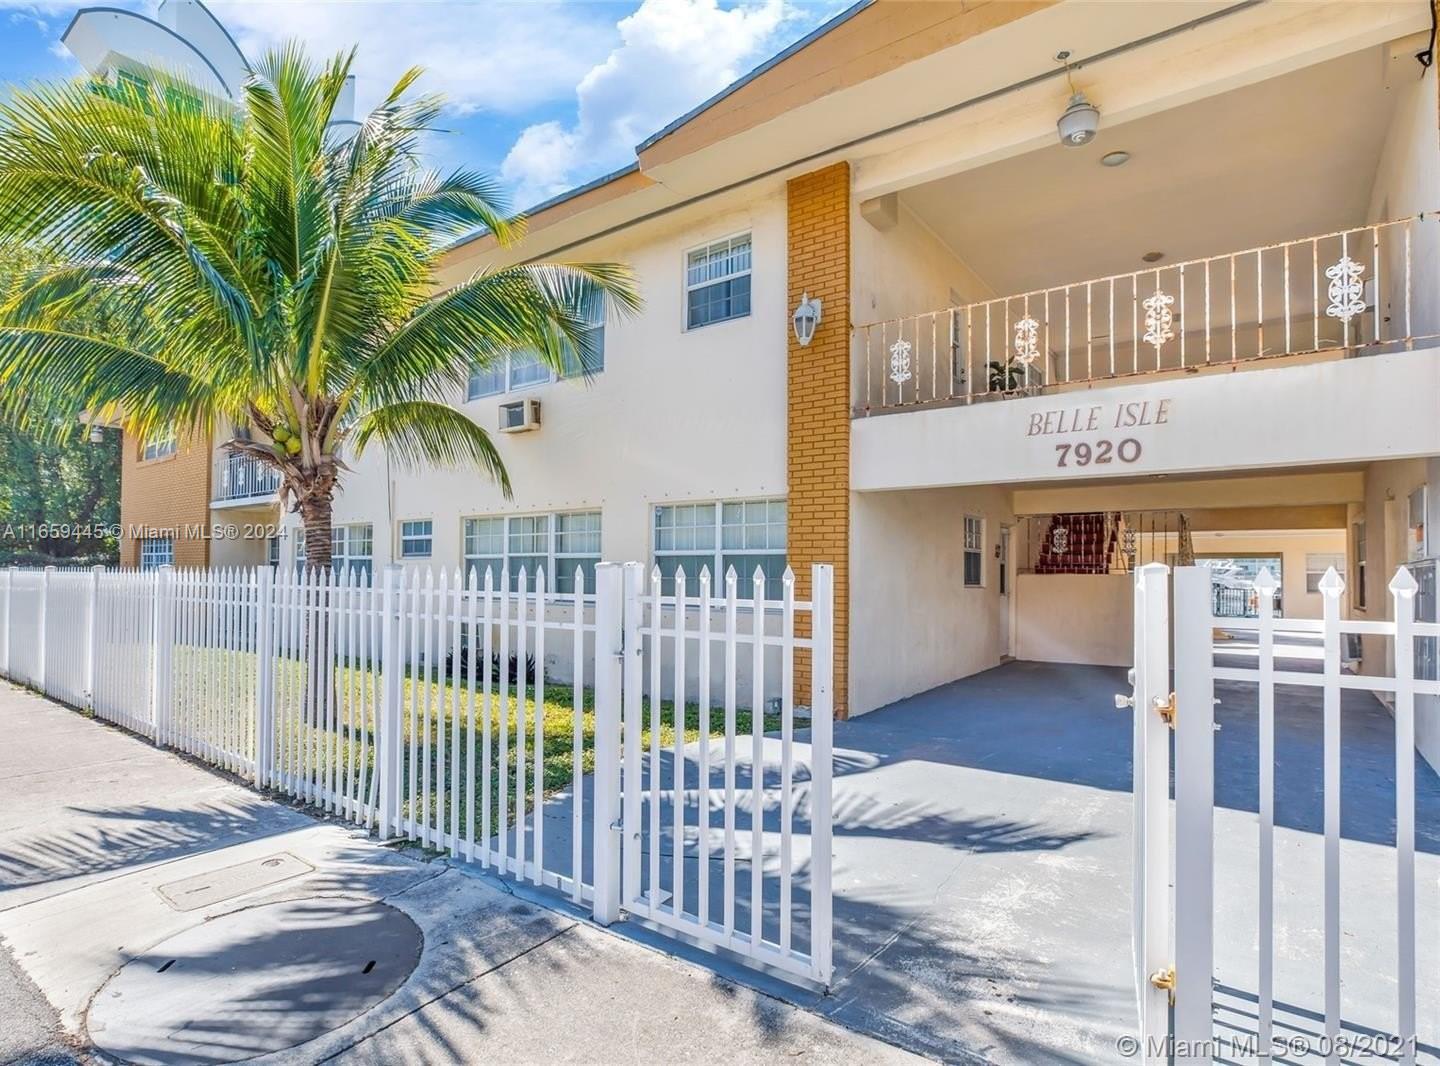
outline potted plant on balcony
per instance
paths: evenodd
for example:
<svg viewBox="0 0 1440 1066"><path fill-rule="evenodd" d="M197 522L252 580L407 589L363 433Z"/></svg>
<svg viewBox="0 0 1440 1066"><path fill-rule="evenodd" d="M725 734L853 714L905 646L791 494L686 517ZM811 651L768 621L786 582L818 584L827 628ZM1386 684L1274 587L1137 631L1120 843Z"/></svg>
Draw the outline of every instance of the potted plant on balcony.
<svg viewBox="0 0 1440 1066"><path fill-rule="evenodd" d="M987 365L988 370L989 392L1004 395L1013 395L1028 391L1027 366L1014 359L1003 361L990 361Z"/></svg>

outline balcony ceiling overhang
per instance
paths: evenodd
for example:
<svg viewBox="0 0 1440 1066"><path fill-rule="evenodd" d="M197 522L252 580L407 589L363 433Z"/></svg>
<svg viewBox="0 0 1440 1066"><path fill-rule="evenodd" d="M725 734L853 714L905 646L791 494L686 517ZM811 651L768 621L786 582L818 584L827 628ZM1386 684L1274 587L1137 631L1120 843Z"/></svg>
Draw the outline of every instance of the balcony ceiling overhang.
<svg viewBox="0 0 1440 1066"><path fill-rule="evenodd" d="M1055 144L905 190L899 199L997 293L1022 292L1058 283L1146 268L1141 256L1150 251L1164 252L1160 265L1341 229L1367 221L1372 186L1397 95L1386 79L1391 49L1373 47L1128 122L1104 122L1096 139L1080 149ZM1119 168L1100 165L1101 156L1117 150L1130 152L1130 160Z"/></svg>

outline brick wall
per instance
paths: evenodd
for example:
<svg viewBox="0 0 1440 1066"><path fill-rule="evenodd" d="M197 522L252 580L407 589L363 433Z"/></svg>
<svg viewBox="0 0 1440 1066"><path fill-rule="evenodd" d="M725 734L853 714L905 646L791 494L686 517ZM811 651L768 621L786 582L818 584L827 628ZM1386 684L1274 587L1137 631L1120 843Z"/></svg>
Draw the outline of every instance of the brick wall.
<svg viewBox="0 0 1440 1066"><path fill-rule="evenodd" d="M849 325L850 253L850 175L848 163L839 163L788 182L788 307L793 310L804 292L822 301L822 320L810 345L801 348L790 331L788 359L788 557L797 577L798 596L808 596L811 563L831 563L835 569L834 699L837 718L846 715L848 667L848 598L850 395ZM796 658L796 701L808 700L810 680L808 658Z"/></svg>
<svg viewBox="0 0 1440 1066"><path fill-rule="evenodd" d="M137 527L175 529L175 565L180 566L206 566L209 561L209 542L204 538L186 535L186 526L204 530L210 522L209 508L213 451L208 435L198 435L191 439L181 438L176 454L147 462L141 458L142 441L126 433L122 445L120 516L122 530L120 557L122 566L139 566L140 545Z"/></svg>

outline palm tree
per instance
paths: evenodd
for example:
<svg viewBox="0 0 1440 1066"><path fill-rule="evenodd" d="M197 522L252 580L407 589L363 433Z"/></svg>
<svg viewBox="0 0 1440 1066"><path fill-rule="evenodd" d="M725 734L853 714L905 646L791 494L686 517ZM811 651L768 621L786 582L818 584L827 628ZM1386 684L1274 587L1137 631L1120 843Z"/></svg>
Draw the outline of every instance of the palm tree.
<svg viewBox="0 0 1440 1066"><path fill-rule="evenodd" d="M17 90L0 107L0 237L36 247L48 263L0 313L0 415L48 436L74 431L78 418L112 421L140 438L171 430L211 435L219 425L243 427L225 446L279 470L281 502L301 514L308 562L330 565L332 500L350 456L377 442L404 463L475 464L510 492L505 466L486 432L452 405L473 370L527 348L556 371L584 371L596 353L591 324L607 305L633 311L639 303L629 272L621 265L535 263L485 270L441 293L436 274L444 249L460 237L485 229L504 245L520 239L524 221L509 217L496 184L466 169L443 176L419 167L421 145L440 113L440 98L409 93L419 71L410 70L347 139L330 128L332 112L352 64L354 51L318 68L294 45L268 55L250 74L239 110L159 86L152 93L105 93L82 81Z"/></svg>

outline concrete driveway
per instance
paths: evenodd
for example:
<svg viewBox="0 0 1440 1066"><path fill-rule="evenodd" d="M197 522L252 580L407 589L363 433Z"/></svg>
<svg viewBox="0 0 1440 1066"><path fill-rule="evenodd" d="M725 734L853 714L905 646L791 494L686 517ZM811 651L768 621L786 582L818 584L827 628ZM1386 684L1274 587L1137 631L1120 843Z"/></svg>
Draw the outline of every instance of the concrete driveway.
<svg viewBox="0 0 1440 1066"><path fill-rule="evenodd" d="M1123 669L1013 662L835 726L835 979L829 996L783 984L713 954L710 966L851 1026L944 1061L1093 1063L1117 1061L1116 1040L1135 1031L1131 946L1131 716L1114 709L1113 694L1128 688ZM1344 1008L1346 1024L1359 1033L1394 1026L1394 735L1390 713L1366 692L1344 695L1342 894ZM1318 690L1284 689L1277 698L1277 1030L1299 1035L1323 1032L1321 973L1321 721ZM1217 1035L1254 1031L1257 958L1258 746L1254 687L1220 683L1216 751ZM1422 1062L1438 1042L1440 966L1440 781L1423 761L1417 766ZM693 745L687 771L686 899L695 900L697 800ZM568 852L569 806L562 796L547 807L545 845L559 863ZM748 928L748 851L737 867L737 927ZM670 888L670 795L662 799L662 890ZM711 901L720 899L719 810L712 808ZM777 811L765 810L767 867L778 843ZM750 752L743 739L737 746L740 794L748 792ZM799 805L795 847L803 868L810 830ZM737 812L740 846L748 847L749 811ZM798 733L797 764L809 764L808 746ZM808 902L803 877L795 888L801 915ZM1222 654L1244 658L1245 648L1229 643ZM779 758L767 737L767 770ZM804 944L805 921L797 917L797 943ZM677 951L673 938L656 936L655 942Z"/></svg>

